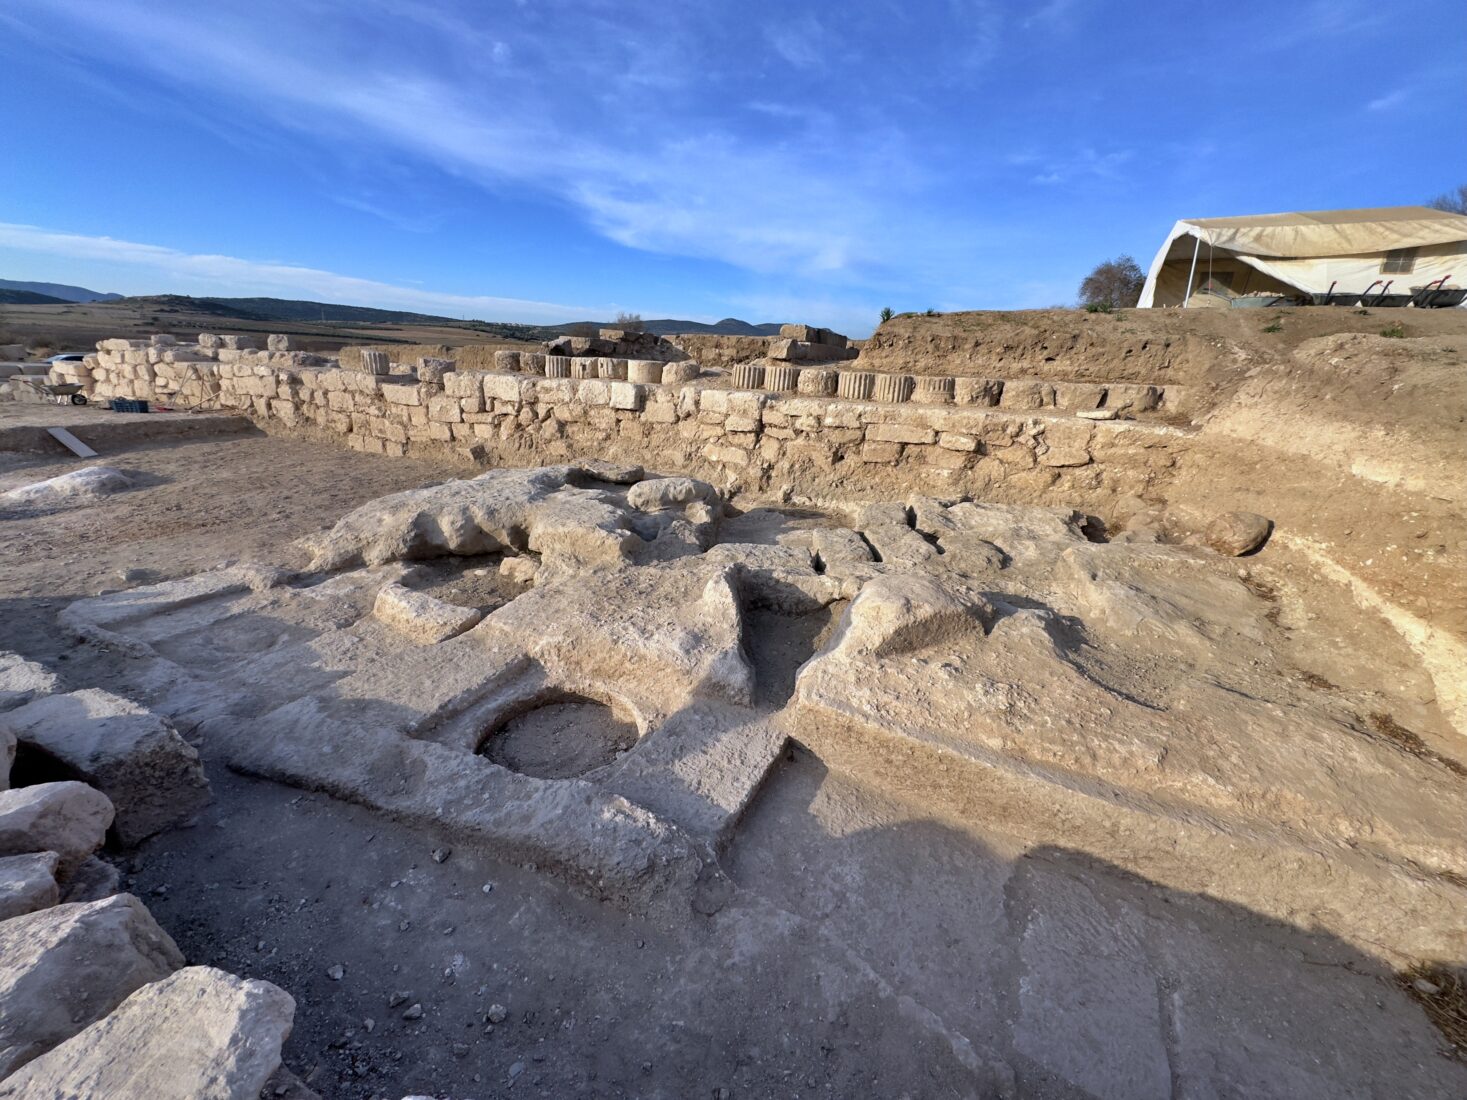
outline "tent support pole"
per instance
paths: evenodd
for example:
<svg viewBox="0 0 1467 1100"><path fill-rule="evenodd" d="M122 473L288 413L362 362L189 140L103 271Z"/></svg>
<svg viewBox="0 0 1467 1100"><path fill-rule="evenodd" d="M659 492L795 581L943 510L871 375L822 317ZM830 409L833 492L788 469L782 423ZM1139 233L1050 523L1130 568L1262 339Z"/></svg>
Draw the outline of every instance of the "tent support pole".
<svg viewBox="0 0 1467 1100"><path fill-rule="evenodd" d="M1186 309L1192 295L1193 283L1195 275L1200 247L1200 237L1194 237L1194 253L1191 264L1186 292L1182 305Z"/></svg>

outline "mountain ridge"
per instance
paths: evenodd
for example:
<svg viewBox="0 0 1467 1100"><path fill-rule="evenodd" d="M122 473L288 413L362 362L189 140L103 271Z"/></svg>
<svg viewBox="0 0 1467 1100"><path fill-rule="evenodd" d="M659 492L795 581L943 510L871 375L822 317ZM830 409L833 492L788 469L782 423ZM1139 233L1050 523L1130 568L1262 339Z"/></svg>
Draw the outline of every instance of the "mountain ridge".
<svg viewBox="0 0 1467 1100"><path fill-rule="evenodd" d="M57 301L79 303L98 301L119 301L123 296L115 293L94 291L84 287L55 283L0 279L0 290L7 290L39 294ZM54 304L29 302L24 304Z"/></svg>

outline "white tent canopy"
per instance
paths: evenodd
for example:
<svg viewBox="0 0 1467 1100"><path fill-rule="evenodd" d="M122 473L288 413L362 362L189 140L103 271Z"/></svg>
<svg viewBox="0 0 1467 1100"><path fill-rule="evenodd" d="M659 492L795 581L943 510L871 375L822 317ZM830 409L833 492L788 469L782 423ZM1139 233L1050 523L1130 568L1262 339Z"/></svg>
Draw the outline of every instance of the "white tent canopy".
<svg viewBox="0 0 1467 1100"><path fill-rule="evenodd" d="M1410 206L1183 220L1176 223L1152 263L1139 303L1141 307L1182 305L1209 279L1239 294L1323 295L1335 287L1337 292L1364 293L1371 285L1390 280L1402 293L1444 279L1467 283L1467 216L1425 207Z"/></svg>

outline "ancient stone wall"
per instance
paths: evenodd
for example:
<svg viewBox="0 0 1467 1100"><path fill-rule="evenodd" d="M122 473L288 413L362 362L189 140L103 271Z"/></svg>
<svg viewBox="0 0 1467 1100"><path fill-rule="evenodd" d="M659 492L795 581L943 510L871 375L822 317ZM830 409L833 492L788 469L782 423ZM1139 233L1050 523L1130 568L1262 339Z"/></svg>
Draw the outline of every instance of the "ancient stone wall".
<svg viewBox="0 0 1467 1100"><path fill-rule="evenodd" d="M1140 419L1111 419L1118 415L1146 417L1164 403L1164 392L1137 385L1112 394L1099 387L1073 411L1060 412L1049 384L962 380L955 386L862 372L772 367L749 384L776 381L793 392L717 388L692 382L636 382L604 377L547 377L520 372L443 370L443 360L426 359L416 373L393 373L384 356L372 357L373 373L282 350L104 341L97 355L65 371L99 400L122 396L246 412L266 425L325 431L359 450L390 455L447 446L482 462L519 465L598 455L704 475L726 485L775 490L788 485L813 496L827 490L982 493L1018 500L1040 500L1056 487L1076 502L1142 494L1167 477L1190 433ZM551 357L541 370L564 366Z"/></svg>

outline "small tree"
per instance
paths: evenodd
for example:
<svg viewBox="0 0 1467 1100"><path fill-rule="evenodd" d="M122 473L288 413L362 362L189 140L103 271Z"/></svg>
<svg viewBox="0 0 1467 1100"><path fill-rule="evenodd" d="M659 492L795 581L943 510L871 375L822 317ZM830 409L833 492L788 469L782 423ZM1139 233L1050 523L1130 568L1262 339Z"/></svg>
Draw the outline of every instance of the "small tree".
<svg viewBox="0 0 1467 1100"><path fill-rule="evenodd" d="M1115 259L1103 262L1095 267L1081 283L1079 292L1081 306L1109 309L1135 307L1145 283L1145 275L1131 255L1121 255Z"/></svg>
<svg viewBox="0 0 1467 1100"><path fill-rule="evenodd" d="M644 323L641 315L637 313L619 312L616 317L614 327L630 332L643 332Z"/></svg>
<svg viewBox="0 0 1467 1100"><path fill-rule="evenodd" d="M1437 196L1429 201L1427 205L1435 209L1454 213L1467 215L1467 184L1457 186L1455 192L1446 192Z"/></svg>
<svg viewBox="0 0 1467 1100"><path fill-rule="evenodd" d="M880 312L880 319L883 324L893 318L893 310L889 307L884 307Z"/></svg>

